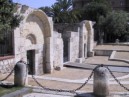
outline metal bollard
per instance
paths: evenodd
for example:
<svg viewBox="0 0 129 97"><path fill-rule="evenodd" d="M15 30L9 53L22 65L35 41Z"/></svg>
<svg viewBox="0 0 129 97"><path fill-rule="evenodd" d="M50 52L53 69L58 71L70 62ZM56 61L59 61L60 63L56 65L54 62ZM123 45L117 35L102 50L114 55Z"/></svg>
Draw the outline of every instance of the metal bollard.
<svg viewBox="0 0 129 97"><path fill-rule="evenodd" d="M28 73L27 67L25 63L22 61L20 61L16 63L14 70L14 82L15 86L23 86L27 85L28 79L27 77Z"/></svg>
<svg viewBox="0 0 129 97"><path fill-rule="evenodd" d="M102 66L103 67L97 67L99 68L95 69L94 74L94 80L93 91L95 96L100 97L105 97L109 96L109 74L108 69Z"/></svg>

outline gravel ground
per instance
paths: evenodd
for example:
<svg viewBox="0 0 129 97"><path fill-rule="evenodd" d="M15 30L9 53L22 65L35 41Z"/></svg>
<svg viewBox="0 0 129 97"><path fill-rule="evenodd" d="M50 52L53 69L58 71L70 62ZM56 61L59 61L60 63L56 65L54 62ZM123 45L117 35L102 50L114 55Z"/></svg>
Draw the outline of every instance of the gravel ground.
<svg viewBox="0 0 129 97"><path fill-rule="evenodd" d="M91 74L92 70L81 69L73 68L65 68L61 71L54 71L54 73L50 74L46 74L42 76L48 77L52 77L61 78L75 80L82 79L86 78ZM127 75L129 73L127 73L113 72L113 74L117 77L119 77ZM110 76L111 78L111 75Z"/></svg>
<svg viewBox="0 0 129 97"><path fill-rule="evenodd" d="M61 78L68 79L77 80L86 78L90 75L91 71L92 70L88 70L73 68L64 68L64 70L60 71L54 71L54 73L52 74L46 74L42 76L49 77ZM55 81L45 80L40 80L38 79L39 82L43 85L47 87L59 89L65 89L70 90L75 89L80 86L83 84L80 84L68 83ZM128 92L122 88L118 85L110 85L110 91L113 92ZM93 90L93 85L87 85L80 90L82 91L87 91L92 92ZM29 83L27 84L34 86L38 86L31 77L30 79L29 77L28 81ZM126 73L120 73L114 72L114 74L115 76L119 77L123 76L128 74ZM8 80L6 81L13 82L14 78L14 75L13 75L7 79ZM0 74L2 80L6 75L7 77L7 74ZM123 80L125 81L126 80L127 82L129 78L127 79ZM126 85L126 87L129 87L129 85Z"/></svg>
<svg viewBox="0 0 129 97"><path fill-rule="evenodd" d="M76 89L82 85L83 84L77 84L69 83L61 82L44 80L39 80L37 81L43 85L43 86L48 87L52 89L62 89L71 90ZM111 93L112 92L129 92L123 89L123 88L118 85L110 85L109 89ZM84 86L81 90L78 91L82 91L93 92L93 85L88 85ZM34 81L33 79L29 79L29 85L36 86L38 86ZM129 87L129 85L126 85L126 87Z"/></svg>
<svg viewBox="0 0 129 97"><path fill-rule="evenodd" d="M129 60L129 52L116 52L116 53L114 57L114 58L123 59Z"/></svg>
<svg viewBox="0 0 129 97"><path fill-rule="evenodd" d="M65 67L64 69L60 71L56 71L56 70L51 74L45 74L41 76L46 77L48 77L59 78L73 80L79 80L83 79L88 78L92 71L92 70L81 69L73 68L69 68ZM127 75L128 73L113 72L113 74L117 77L121 77ZM14 78L14 74L13 74L6 80L9 81L13 82ZM9 74L0 74L1 78L0 79L6 78L5 77ZM126 80L127 82L129 78L125 78L127 79L121 79L125 81ZM110 78L112 78L111 74L110 76L109 74Z"/></svg>

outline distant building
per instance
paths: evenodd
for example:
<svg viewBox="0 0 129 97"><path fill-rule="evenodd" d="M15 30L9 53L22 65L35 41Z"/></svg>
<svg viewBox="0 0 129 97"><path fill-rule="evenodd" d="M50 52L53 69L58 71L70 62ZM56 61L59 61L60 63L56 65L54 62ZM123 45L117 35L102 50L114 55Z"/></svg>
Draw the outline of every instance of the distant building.
<svg viewBox="0 0 129 97"><path fill-rule="evenodd" d="M121 10L128 11L129 13L129 0L109 0L109 1L111 5L114 10ZM90 0L73 0L73 7L76 8L82 8L87 4L92 1Z"/></svg>

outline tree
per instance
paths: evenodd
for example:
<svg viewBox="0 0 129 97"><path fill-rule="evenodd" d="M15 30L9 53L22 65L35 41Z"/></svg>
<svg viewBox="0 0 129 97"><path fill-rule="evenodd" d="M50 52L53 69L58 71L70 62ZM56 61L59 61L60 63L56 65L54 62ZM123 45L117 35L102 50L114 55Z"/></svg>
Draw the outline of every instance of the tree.
<svg viewBox="0 0 129 97"><path fill-rule="evenodd" d="M19 24L22 18L20 15L14 14L16 12L15 8L16 10L16 4L13 3L12 0L0 0L0 43L4 43L7 39L7 34L5 37L5 32L9 35L11 31L13 31L14 28L18 26L19 26Z"/></svg>
<svg viewBox="0 0 129 97"><path fill-rule="evenodd" d="M90 0L93 2L99 3L109 6L107 7L111 7L110 4L109 0Z"/></svg>
<svg viewBox="0 0 129 97"><path fill-rule="evenodd" d="M15 14L14 16L16 4L13 3L12 0L0 0L0 32L3 30L9 30L13 29L18 26L21 19L21 17L20 16Z"/></svg>
<svg viewBox="0 0 129 97"><path fill-rule="evenodd" d="M98 2L92 2L88 4L84 7L82 15L83 17L82 16L83 21L84 19L93 21L98 22L100 16L106 17L107 14L110 10L110 8L106 6L108 5L104 3L104 4L101 2L102 3Z"/></svg>
<svg viewBox="0 0 129 97"><path fill-rule="evenodd" d="M119 12L112 11L112 13L111 11L105 19L104 22L101 23L101 26L103 27L101 27L106 36L108 36L106 39L106 41L110 42L114 42L117 38L118 39L122 41L125 41L125 38L128 34L129 36L129 23L128 25L129 18L129 14L123 11L117 11Z"/></svg>
<svg viewBox="0 0 129 97"><path fill-rule="evenodd" d="M53 15L52 8L47 6L43 7L38 8L40 9L46 13L49 17L53 17Z"/></svg>
<svg viewBox="0 0 129 97"><path fill-rule="evenodd" d="M104 19L111 10L110 5L107 1L108 0L93 0L85 6L82 12L82 16L81 14L82 18L82 20L88 20L95 21L96 22L94 26L95 32L95 37L96 35L95 40L99 42L99 43L102 42L103 33L101 29L102 26L99 24L101 24L102 16Z"/></svg>
<svg viewBox="0 0 129 97"><path fill-rule="evenodd" d="M57 0L57 1L53 6L52 4L52 8L54 15L54 22L57 23L73 23L77 21L78 20L77 15L77 11L73 10L72 7L72 0Z"/></svg>

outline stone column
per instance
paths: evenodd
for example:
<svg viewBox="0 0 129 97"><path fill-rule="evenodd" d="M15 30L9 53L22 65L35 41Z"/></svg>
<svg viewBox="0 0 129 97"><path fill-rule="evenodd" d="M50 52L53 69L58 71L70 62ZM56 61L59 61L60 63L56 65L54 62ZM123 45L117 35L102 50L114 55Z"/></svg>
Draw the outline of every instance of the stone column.
<svg viewBox="0 0 129 97"><path fill-rule="evenodd" d="M82 22L81 27L79 34L79 58L84 58L84 31L83 33L85 26L84 22L83 24Z"/></svg>
<svg viewBox="0 0 129 97"><path fill-rule="evenodd" d="M97 68L94 72L94 78L93 91L95 96L100 97L105 97L109 95L109 76L108 69L104 67L101 67Z"/></svg>
<svg viewBox="0 0 129 97"><path fill-rule="evenodd" d="M73 39L71 38L69 38L68 43L68 57L69 61L73 62L72 61L72 51L73 53L72 48L72 43Z"/></svg>
<svg viewBox="0 0 129 97"><path fill-rule="evenodd" d="M51 37L47 37L46 40L46 63L45 61L46 65L46 72L48 73L52 73L53 71L53 38Z"/></svg>
<svg viewBox="0 0 129 97"><path fill-rule="evenodd" d="M88 43L87 47L88 45L87 51L88 49L88 57L93 57L94 55L93 49L94 45L94 31L92 27L91 26L88 30Z"/></svg>

